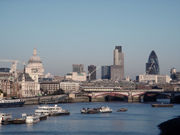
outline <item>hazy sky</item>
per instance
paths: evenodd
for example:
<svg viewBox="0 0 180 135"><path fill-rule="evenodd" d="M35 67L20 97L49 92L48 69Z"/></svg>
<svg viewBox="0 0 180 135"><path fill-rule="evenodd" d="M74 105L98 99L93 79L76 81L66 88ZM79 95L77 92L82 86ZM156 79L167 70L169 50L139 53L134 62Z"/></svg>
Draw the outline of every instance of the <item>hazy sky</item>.
<svg viewBox="0 0 180 135"><path fill-rule="evenodd" d="M94 64L98 66L105 65L109 65L113 64L113 50L116 45L121 45L125 54L125 74L133 77L136 75L145 73L145 65L152 50L155 50L159 60L161 74L169 74L170 68L174 67L180 71L180 0L96 0L0 0L0 59L15 59L27 62L33 52L33 48L37 48L38 54L42 59L46 73L49 72L53 74L62 75L72 71L72 64L84 64L86 67L90 64ZM4 66L5 63L0 63L0 66Z"/></svg>

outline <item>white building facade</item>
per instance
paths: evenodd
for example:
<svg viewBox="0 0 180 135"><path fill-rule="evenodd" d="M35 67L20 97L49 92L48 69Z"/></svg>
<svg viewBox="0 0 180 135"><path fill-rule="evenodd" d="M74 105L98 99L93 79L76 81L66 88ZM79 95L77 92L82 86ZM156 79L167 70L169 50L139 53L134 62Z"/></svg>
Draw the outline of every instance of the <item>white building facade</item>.
<svg viewBox="0 0 180 135"><path fill-rule="evenodd" d="M60 82L60 88L66 92L64 93L69 93L79 91L79 88L80 86L78 82Z"/></svg>
<svg viewBox="0 0 180 135"><path fill-rule="evenodd" d="M21 87L20 86L21 97L31 97L40 96L41 94L40 88L40 84L32 79L29 75L30 74L28 74L24 72L25 73L20 74L19 78L18 76L18 81Z"/></svg>
<svg viewBox="0 0 180 135"><path fill-rule="evenodd" d="M170 79L171 81L170 76L166 75L157 75L143 74L145 75L140 75L136 78L138 78L137 81L139 82L148 83L152 83L161 84L170 83Z"/></svg>

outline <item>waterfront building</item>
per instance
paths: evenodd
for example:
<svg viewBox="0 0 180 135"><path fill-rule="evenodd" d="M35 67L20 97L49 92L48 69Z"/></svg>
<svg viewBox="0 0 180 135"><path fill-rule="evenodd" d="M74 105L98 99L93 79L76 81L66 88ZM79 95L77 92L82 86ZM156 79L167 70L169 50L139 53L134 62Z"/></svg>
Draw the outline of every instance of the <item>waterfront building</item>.
<svg viewBox="0 0 180 135"><path fill-rule="evenodd" d="M40 87L40 83L39 85L38 81L33 80L29 74L25 72L25 68L24 71L24 72L20 74L19 73L18 79L18 83L19 81L20 87L21 97L29 97L40 96L41 94Z"/></svg>
<svg viewBox="0 0 180 135"><path fill-rule="evenodd" d="M139 82L151 84L162 84L169 83L171 79L170 80L170 76L166 75L157 75L143 74L145 75L140 75L136 77L136 80Z"/></svg>
<svg viewBox="0 0 180 135"><path fill-rule="evenodd" d="M53 94L59 90L60 90L60 82L55 81L57 82L53 81L44 81L46 82L41 82L40 85L41 92L44 94Z"/></svg>
<svg viewBox="0 0 180 135"><path fill-rule="evenodd" d="M120 81L124 79L124 53L122 51L122 47L120 46L116 46L114 52L114 58L113 65L111 67L111 80L114 81Z"/></svg>
<svg viewBox="0 0 180 135"><path fill-rule="evenodd" d="M72 73L68 73L65 77L66 80L78 81L82 82L80 81L86 81L87 80L87 76L85 72L77 73L79 72L70 72Z"/></svg>
<svg viewBox="0 0 180 135"><path fill-rule="evenodd" d="M148 61L146 64L146 74L152 74L156 75L160 74L160 70L159 65L158 58L154 50L150 53Z"/></svg>
<svg viewBox="0 0 180 135"><path fill-rule="evenodd" d="M84 72L84 65L82 64L75 64L71 65L73 66L73 72L75 72L79 73Z"/></svg>
<svg viewBox="0 0 180 135"><path fill-rule="evenodd" d="M66 93L76 92L79 91L79 87L80 87L78 82L60 82L60 87L63 91L64 89L65 94Z"/></svg>
<svg viewBox="0 0 180 135"><path fill-rule="evenodd" d="M108 79L109 80L111 76L110 72L111 74L110 67L111 66L102 66L101 69L101 79Z"/></svg>
<svg viewBox="0 0 180 135"><path fill-rule="evenodd" d="M30 58L26 67L26 73L28 73L32 79L38 82L39 77L40 78L43 78L44 74L44 70L42 62L40 58L37 54L37 50L35 48L33 51L33 56Z"/></svg>
<svg viewBox="0 0 180 135"><path fill-rule="evenodd" d="M88 76L89 78L87 79L92 80L96 80L96 66L94 65L89 65L88 68Z"/></svg>

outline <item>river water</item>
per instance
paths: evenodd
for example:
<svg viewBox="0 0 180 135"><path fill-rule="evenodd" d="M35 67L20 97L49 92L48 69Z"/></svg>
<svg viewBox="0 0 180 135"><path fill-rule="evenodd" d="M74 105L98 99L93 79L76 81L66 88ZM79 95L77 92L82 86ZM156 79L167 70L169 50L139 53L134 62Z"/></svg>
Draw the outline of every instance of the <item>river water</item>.
<svg viewBox="0 0 180 135"><path fill-rule="evenodd" d="M134 103L112 102L99 102L95 103L78 103L58 104L64 109L69 110L71 114L68 116L62 116L50 117L46 120L45 120L33 125L28 125L24 124L20 125L0 125L0 135L159 135L160 131L157 126L158 124L174 117L179 116L180 112L180 105L175 104L173 108L155 108L151 107L151 104L139 103ZM21 113L25 113L29 114L34 112L38 105L31 105L27 106L14 108L0 108L0 112L6 112L11 113L15 117L21 117ZM113 109L113 112L108 114L81 114L79 109L90 107L88 108L95 107L99 107L102 106L108 106ZM128 108L128 112L115 112L120 108Z"/></svg>

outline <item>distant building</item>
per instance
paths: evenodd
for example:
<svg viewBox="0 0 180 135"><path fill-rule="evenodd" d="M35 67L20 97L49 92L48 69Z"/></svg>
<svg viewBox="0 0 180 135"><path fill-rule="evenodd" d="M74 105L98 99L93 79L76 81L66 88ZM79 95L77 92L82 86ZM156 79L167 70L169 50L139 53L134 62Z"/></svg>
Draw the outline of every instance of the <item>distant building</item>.
<svg viewBox="0 0 180 135"><path fill-rule="evenodd" d="M171 76L173 82L180 82L180 72L177 72L175 68L172 68L170 72Z"/></svg>
<svg viewBox="0 0 180 135"><path fill-rule="evenodd" d="M84 65L82 64L73 64L73 72L75 72L79 73L84 72Z"/></svg>
<svg viewBox="0 0 180 135"><path fill-rule="evenodd" d="M110 67L111 66L102 66L101 69L101 79L110 79L111 75L111 71L109 70L111 70Z"/></svg>
<svg viewBox="0 0 180 135"><path fill-rule="evenodd" d="M45 82L41 82L40 84L40 88L43 94L54 94L56 91L60 90L60 83L59 82L49 81L50 82L47 81Z"/></svg>
<svg viewBox="0 0 180 135"><path fill-rule="evenodd" d="M124 53L122 51L122 47L120 46L116 46L114 52L114 63L111 67L111 80L114 81L119 81L123 80L124 76Z"/></svg>
<svg viewBox="0 0 180 135"><path fill-rule="evenodd" d="M42 62L39 56L37 56L37 51L35 48L33 51L33 56L29 59L28 64L26 67L26 73L28 73L33 80L38 81L38 78L43 78L44 74L44 70Z"/></svg>
<svg viewBox="0 0 180 135"><path fill-rule="evenodd" d="M91 65L89 66L88 67L88 76L89 78L87 79L92 80L96 80L96 66L95 65Z"/></svg>
<svg viewBox="0 0 180 135"><path fill-rule="evenodd" d="M65 94L66 93L76 92L79 91L79 87L80 87L78 82L60 82L60 87L63 91L64 89Z"/></svg>
<svg viewBox="0 0 180 135"><path fill-rule="evenodd" d="M158 58L154 50L150 53L148 61L146 64L146 74L152 74L156 75L160 74L160 70L159 65Z"/></svg>
<svg viewBox="0 0 180 135"><path fill-rule="evenodd" d="M155 75L143 74L145 75L140 75L136 77L136 80L139 82L151 84L161 84L170 83L170 79L171 81L170 76L166 75Z"/></svg>
<svg viewBox="0 0 180 135"><path fill-rule="evenodd" d="M82 82L80 81L86 81L87 79L86 73L84 72L79 73L77 72L70 72L72 73L68 73L65 77L66 80L78 81Z"/></svg>

